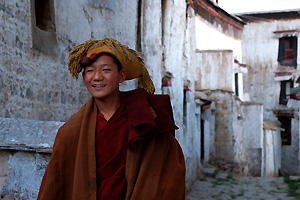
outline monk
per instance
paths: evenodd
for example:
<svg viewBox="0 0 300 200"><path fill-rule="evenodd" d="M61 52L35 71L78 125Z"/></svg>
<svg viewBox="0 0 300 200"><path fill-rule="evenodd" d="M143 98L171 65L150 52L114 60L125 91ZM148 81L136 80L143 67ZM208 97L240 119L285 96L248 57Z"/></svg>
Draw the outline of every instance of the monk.
<svg viewBox="0 0 300 200"><path fill-rule="evenodd" d="M131 49L112 38L106 38L102 40L90 40L77 46L70 52L68 64L70 72L74 78L78 78L79 73L82 73L86 87L92 96L58 131L53 148L53 152L43 178L38 197L39 200L81 200L85 199L94 200L150 200L154 199L163 200L180 200L185 199L185 162L181 148L174 136L177 127L174 123L169 95L153 95L155 88L142 59L137 52ZM119 91L119 84L127 80L140 77L141 88L125 92Z"/></svg>

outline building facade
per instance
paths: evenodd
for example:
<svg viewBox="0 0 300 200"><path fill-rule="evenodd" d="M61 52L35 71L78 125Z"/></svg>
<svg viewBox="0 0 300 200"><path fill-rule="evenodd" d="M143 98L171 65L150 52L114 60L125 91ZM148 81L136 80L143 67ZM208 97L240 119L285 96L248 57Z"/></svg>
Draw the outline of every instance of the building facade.
<svg viewBox="0 0 300 200"><path fill-rule="evenodd" d="M0 65L0 192L2 199L35 199L43 174L51 155L54 138L59 127L90 98L82 79L74 80L69 74L66 64L69 51L76 45L90 39L101 39L105 37L113 37L132 48L141 52L156 88L156 94L170 94L176 123L179 128L176 132L176 136L184 152L187 170L186 179L187 191L198 177L202 168L209 162L219 164L223 162L229 163L231 168L248 175L264 175L267 160L264 139L266 134L274 129L267 127L263 132L263 107L258 98L249 98L250 90L244 90L246 83L248 88L252 80L249 74L248 61L244 56L244 21L230 15L209 0L196 0L192 1L174 0L151 1L147 0L126 1L106 0L83 0L79 1L63 0L47 0L43 1L33 0L12 1L0 1L1 28L0 33L0 57L2 61ZM137 79L121 84L121 90L129 90L137 87ZM167 89L162 81L170 81L168 87Z"/></svg>
<svg viewBox="0 0 300 200"><path fill-rule="evenodd" d="M187 91L194 91L194 69L193 61L195 57L195 32L190 29L192 19L187 9L190 4L183 0L169 1L154 1L142 0L130 1L102 0L64 1L50 0L40 1L36 0L0 1L0 14L1 18L0 33L0 56L2 60L0 67L0 135L1 141L0 157L1 163L0 170L0 193L2 199L35 199L37 194L44 171L51 154L51 150L57 129L90 98L81 77L76 81L70 76L66 65L68 54L72 47L92 38L99 39L106 37L113 37L132 48L140 51L155 85L157 94L162 93L162 79L168 71L173 74L174 78L172 85L174 97L172 100L175 122L180 129L176 132L176 136L182 147L185 156L187 169L186 184L188 189L200 173L200 120L201 110L194 100L193 92L189 92L191 101L185 101ZM121 87L122 91L137 88L137 79L124 83ZM198 109L198 113L193 112Z"/></svg>
<svg viewBox="0 0 300 200"><path fill-rule="evenodd" d="M298 49L299 43L298 37L300 28L300 17L297 9L282 11L250 13L239 14L238 16L246 23L243 33L243 41L242 45L243 53L243 62L247 63L248 67L248 73L244 80L244 91L250 94L250 99L262 103L264 108L263 111L263 117L265 121L273 122L273 128L280 128L281 142L281 173L286 174L294 174L299 173L299 110L297 93L297 89L295 90L299 84L299 53Z"/></svg>

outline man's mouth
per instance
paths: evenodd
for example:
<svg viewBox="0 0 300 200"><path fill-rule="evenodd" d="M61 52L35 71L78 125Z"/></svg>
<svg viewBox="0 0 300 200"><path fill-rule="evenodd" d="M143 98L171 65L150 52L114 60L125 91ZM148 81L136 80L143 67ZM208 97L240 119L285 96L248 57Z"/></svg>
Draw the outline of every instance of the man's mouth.
<svg viewBox="0 0 300 200"><path fill-rule="evenodd" d="M92 87L97 88L101 87L105 87L105 85L102 85L98 84L96 85L92 85Z"/></svg>

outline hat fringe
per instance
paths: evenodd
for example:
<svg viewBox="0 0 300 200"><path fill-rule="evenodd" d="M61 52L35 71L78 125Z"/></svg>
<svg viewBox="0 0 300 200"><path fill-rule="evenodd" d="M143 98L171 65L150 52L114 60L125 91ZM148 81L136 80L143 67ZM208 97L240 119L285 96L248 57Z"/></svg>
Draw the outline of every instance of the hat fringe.
<svg viewBox="0 0 300 200"><path fill-rule="evenodd" d="M95 40L91 39L85 42L74 47L69 53L69 58L68 56L69 61L67 62L68 68L73 78L79 79L78 78L78 76L82 69L80 65L80 62L89 50L106 45L114 51L117 52L124 63L128 63L131 59L130 56L130 52L137 56L138 57L140 61L142 61L141 57L133 50L129 48L125 45L122 45L120 42L113 38L106 38L102 40Z"/></svg>
<svg viewBox="0 0 300 200"><path fill-rule="evenodd" d="M153 94L154 94L155 90L155 87L151 78L147 69L146 69L145 65L142 65L142 76L140 82L142 86L148 93Z"/></svg>
<svg viewBox="0 0 300 200"><path fill-rule="evenodd" d="M68 57L69 61L67 62L68 68L73 78L78 79L78 76L82 69L80 62L87 53L89 50L106 45L115 52L119 55L119 59L121 59L126 65L131 59L132 54L137 57L141 64L141 68L142 76L140 82L142 86L147 92L152 94L155 92L155 88L148 71L146 67L145 66L144 61L141 55L136 51L120 43L120 42L113 38L105 38L101 40L95 40L91 39L83 43L76 46L69 52L69 56Z"/></svg>
<svg viewBox="0 0 300 200"><path fill-rule="evenodd" d="M81 71L80 61L85 55L91 46L93 46L97 41L92 39L76 46L69 52L69 56L68 57L69 61L67 62L68 68L73 78L74 78L78 79L78 75Z"/></svg>

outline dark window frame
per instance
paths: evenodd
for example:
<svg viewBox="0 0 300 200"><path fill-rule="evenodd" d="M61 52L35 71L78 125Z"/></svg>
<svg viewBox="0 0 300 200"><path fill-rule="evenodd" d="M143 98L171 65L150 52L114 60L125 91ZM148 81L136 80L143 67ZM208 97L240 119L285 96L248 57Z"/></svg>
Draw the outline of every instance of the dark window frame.
<svg viewBox="0 0 300 200"><path fill-rule="evenodd" d="M292 79L291 79L287 81L282 81L280 82L281 86L279 99L279 104L283 105L287 105L289 99L287 93L287 87L288 85L286 84L289 84L289 88L293 88L293 84L294 86Z"/></svg>
<svg viewBox="0 0 300 200"><path fill-rule="evenodd" d="M32 31L32 48L36 50L40 51L44 53L54 55L58 55L58 47L56 35L56 31L55 14L54 1L56 0L47 0L43 1L37 0L31 0L31 12L32 16L31 21L32 27L31 25Z"/></svg>
<svg viewBox="0 0 300 200"><path fill-rule="evenodd" d="M236 96L239 96L239 84L238 79L239 81L239 77L238 73L235 73L235 92Z"/></svg>
<svg viewBox="0 0 300 200"><path fill-rule="evenodd" d="M51 31L55 32L56 27L55 26L55 21L54 16L55 18L54 11L54 4L53 0L42 0L44 1L39 0L35 0L35 25L40 29L44 31Z"/></svg>
<svg viewBox="0 0 300 200"><path fill-rule="evenodd" d="M281 135L282 145L291 145L292 143L292 137L291 133L292 134L291 130L292 126L292 117L286 116L281 116L279 117L278 115L278 120L279 120L281 124L281 128L284 130L281 131Z"/></svg>
<svg viewBox="0 0 300 200"><path fill-rule="evenodd" d="M296 69L297 65L297 51L298 41L297 43L298 38L296 37L281 37L283 38L279 38L279 44L278 59L277 59L280 64L284 66L294 66Z"/></svg>

